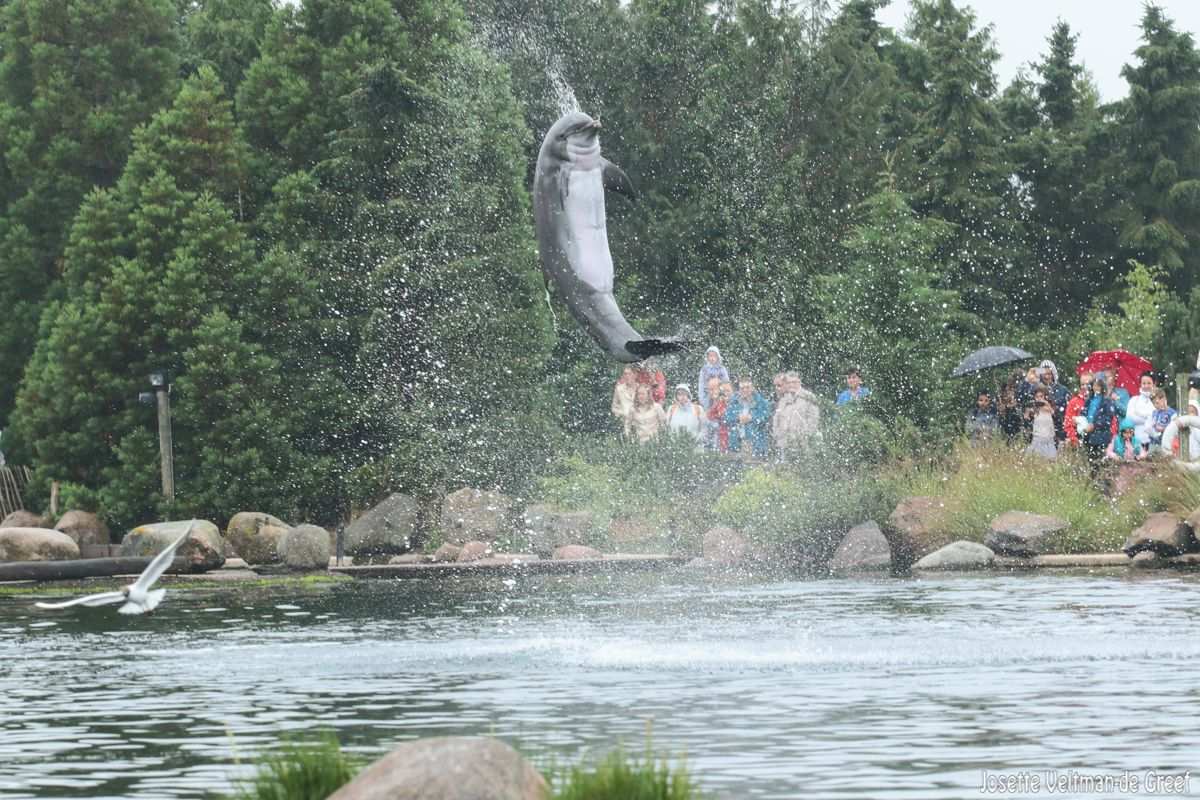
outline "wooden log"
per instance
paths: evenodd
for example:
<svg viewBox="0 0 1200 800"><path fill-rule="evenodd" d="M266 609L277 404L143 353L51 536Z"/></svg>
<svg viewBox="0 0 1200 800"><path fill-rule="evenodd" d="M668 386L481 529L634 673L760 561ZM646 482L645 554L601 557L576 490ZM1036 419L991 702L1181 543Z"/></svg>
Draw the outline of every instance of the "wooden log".
<svg viewBox="0 0 1200 800"><path fill-rule="evenodd" d="M0 562L0 581L31 581L73 580L121 575L138 575L148 566L153 558L101 558L49 561ZM183 558L176 558L167 570L168 574L190 572L189 566Z"/></svg>
<svg viewBox="0 0 1200 800"><path fill-rule="evenodd" d="M597 559L542 560L519 563L511 563L488 559L473 562L455 563L401 564L331 567L330 572L361 578L440 578L518 574L563 574L619 572L634 572L667 568L686 564L688 558L664 555L614 554ZM263 569L255 567L256 571L261 573Z"/></svg>

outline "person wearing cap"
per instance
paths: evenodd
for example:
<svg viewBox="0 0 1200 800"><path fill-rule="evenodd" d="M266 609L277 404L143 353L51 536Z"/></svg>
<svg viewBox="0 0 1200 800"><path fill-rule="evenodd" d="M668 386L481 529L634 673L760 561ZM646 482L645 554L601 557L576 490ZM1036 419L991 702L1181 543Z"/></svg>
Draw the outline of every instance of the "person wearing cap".
<svg viewBox="0 0 1200 800"><path fill-rule="evenodd" d="M698 443L702 441L704 426L704 414L698 403L693 402L689 387L685 384L679 384L675 391L675 400L667 411L667 421L668 427L672 432L683 431L691 437Z"/></svg>
<svg viewBox="0 0 1200 800"><path fill-rule="evenodd" d="M705 362L700 369L698 383L698 397L700 404L707 411L714 399L709 393L708 387L710 378L718 378L721 383L731 380L728 371L722 362L721 354L717 346L711 346L706 350Z"/></svg>

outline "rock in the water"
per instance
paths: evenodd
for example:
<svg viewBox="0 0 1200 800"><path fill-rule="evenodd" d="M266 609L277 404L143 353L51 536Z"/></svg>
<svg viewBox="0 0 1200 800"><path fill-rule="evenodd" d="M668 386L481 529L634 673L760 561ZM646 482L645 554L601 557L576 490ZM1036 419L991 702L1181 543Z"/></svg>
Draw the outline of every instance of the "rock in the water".
<svg viewBox="0 0 1200 800"><path fill-rule="evenodd" d="M224 540L215 524L204 520L197 520L192 528L191 534L176 552L176 560L183 558L191 572L202 572L219 568L224 564ZM174 521L143 525L133 529L122 539L120 557L153 557L171 544L191 525L191 521Z"/></svg>
<svg viewBox="0 0 1200 800"><path fill-rule="evenodd" d="M50 520L44 517L23 509L18 509L5 517L0 523L0 528L33 528L44 529L53 528Z"/></svg>
<svg viewBox="0 0 1200 800"><path fill-rule="evenodd" d="M505 495L497 491L485 491L469 488L464 488L447 495L443 504L441 522L444 541L460 545L469 540L497 541L507 530L512 512L512 501Z"/></svg>
<svg viewBox="0 0 1200 800"><path fill-rule="evenodd" d="M1150 550L1161 556L1169 557L1188 552L1195 545L1195 539L1192 534L1192 529L1176 515L1166 512L1161 512L1150 515L1143 524L1132 532L1123 545L1124 552L1131 557L1145 550Z"/></svg>
<svg viewBox="0 0 1200 800"><path fill-rule="evenodd" d="M594 524L593 516L586 512L573 512L559 511L545 505L534 505L526 508L522 518L522 529L515 539L514 543L516 547L549 557L554 548L588 537Z"/></svg>
<svg viewBox="0 0 1200 800"><path fill-rule="evenodd" d="M369 766L350 782L330 796L329 800L549 800L550 790L546 781L516 750L499 740L480 737L439 737L400 743L388 754Z"/></svg>
<svg viewBox="0 0 1200 800"><path fill-rule="evenodd" d="M914 564L913 568L919 570L966 570L989 566L994 561L994 552L985 546L974 542L964 541L955 541L923 557Z"/></svg>
<svg viewBox="0 0 1200 800"><path fill-rule="evenodd" d="M76 510L69 510L61 517L54 528L70 536L79 546L90 545L107 545L112 543L110 529L95 513Z"/></svg>
<svg viewBox="0 0 1200 800"><path fill-rule="evenodd" d="M280 559L278 548L279 541L284 532L289 528L288 524L274 516L263 512L239 512L231 518L226 530L226 538L238 555L249 564L271 564L278 563Z"/></svg>
<svg viewBox="0 0 1200 800"><path fill-rule="evenodd" d="M886 524L881 528L889 543L894 563L900 568L906 568L915 561L946 543L945 537L939 532L938 527L945 512L945 503L940 497L916 496L903 499L889 517Z"/></svg>
<svg viewBox="0 0 1200 800"><path fill-rule="evenodd" d="M1185 521L1188 526L1192 529L1193 535L1200 539L1200 508L1198 508L1189 515ZM0 527L4 527L2 524Z"/></svg>
<svg viewBox="0 0 1200 800"><path fill-rule="evenodd" d="M868 521L851 529L842 540L829 563L830 570L839 573L873 570L889 570L892 564L890 547L887 540L878 524L872 521Z"/></svg>
<svg viewBox="0 0 1200 800"><path fill-rule="evenodd" d="M429 563L433 561L433 557L420 553L408 553L401 555L393 556L388 561L388 565L403 565Z"/></svg>
<svg viewBox="0 0 1200 800"><path fill-rule="evenodd" d="M1141 569L1158 569L1168 566L1167 560L1152 550L1144 550L1134 555L1130 562L1133 567Z"/></svg>
<svg viewBox="0 0 1200 800"><path fill-rule="evenodd" d="M455 560L460 563L477 561L491 556L493 552L491 545L486 542L473 540L463 544L458 555Z"/></svg>
<svg viewBox="0 0 1200 800"><path fill-rule="evenodd" d="M983 544L999 555L1019 557L1030 557L1052 553L1057 535L1067 530L1070 526L1069 522L1056 517L1017 511L1009 511L998 516L991 522L989 531Z"/></svg>
<svg viewBox="0 0 1200 800"><path fill-rule="evenodd" d="M278 548L280 559L288 568L298 570L324 570L328 568L331 555L330 539L328 531L318 526L306 524L285 530L279 540Z"/></svg>
<svg viewBox="0 0 1200 800"><path fill-rule="evenodd" d="M724 565L732 565L740 563L745 557L749 548L748 541L745 536L732 528L719 526L711 529L704 534L702 541L702 549L703 557L708 563Z"/></svg>
<svg viewBox="0 0 1200 800"><path fill-rule="evenodd" d="M0 561L43 561L80 559L80 550L75 541L65 533L51 529L26 527L0 528Z"/></svg>
<svg viewBox="0 0 1200 800"><path fill-rule="evenodd" d="M582 545L574 544L559 547L554 550L551 557L556 560L598 559L603 558L603 554L594 548Z"/></svg>
<svg viewBox="0 0 1200 800"><path fill-rule="evenodd" d="M432 561L436 563L445 563L456 562L462 550L462 546L446 543L438 547L433 556Z"/></svg>
<svg viewBox="0 0 1200 800"><path fill-rule="evenodd" d="M413 548L417 532L419 504L413 497L399 493L395 493L353 521L343 532L344 551L355 558L378 555L399 554L407 552Z"/></svg>

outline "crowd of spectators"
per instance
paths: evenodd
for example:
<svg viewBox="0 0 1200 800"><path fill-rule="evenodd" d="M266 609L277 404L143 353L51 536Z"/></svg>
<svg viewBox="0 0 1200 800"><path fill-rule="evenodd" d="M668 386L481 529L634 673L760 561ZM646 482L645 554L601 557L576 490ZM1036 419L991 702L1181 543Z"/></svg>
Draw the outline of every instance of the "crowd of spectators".
<svg viewBox="0 0 1200 800"><path fill-rule="evenodd" d="M667 376L651 361L625 367L614 390L611 409L627 439L643 444L666 432L692 437L698 448L719 453L741 454L754 459L763 459L773 452L782 459L816 445L820 434L820 413L817 397L802 385L799 374L793 371L775 374L771 400L759 391L750 375L742 375L733 381L716 346L708 348L697 378L697 396L694 400L688 383L676 384L672 403L666 405ZM836 398L836 405L842 406L870 396L858 369L851 369L847 377L847 389Z"/></svg>
<svg viewBox="0 0 1200 800"><path fill-rule="evenodd" d="M1066 449L1081 449L1095 467L1104 461L1140 461L1163 448L1163 435L1177 415L1151 372L1141 374L1138 394L1131 396L1123 389L1113 386L1106 372L1081 372L1076 390L1073 394L1061 383L1056 365L1047 359L1026 372L1015 371L994 398L991 389L980 389L966 419L967 436L976 443L1002 437L1010 443L1024 446L1026 452L1054 460ZM1200 441L1200 431L1192 430L1188 435Z"/></svg>

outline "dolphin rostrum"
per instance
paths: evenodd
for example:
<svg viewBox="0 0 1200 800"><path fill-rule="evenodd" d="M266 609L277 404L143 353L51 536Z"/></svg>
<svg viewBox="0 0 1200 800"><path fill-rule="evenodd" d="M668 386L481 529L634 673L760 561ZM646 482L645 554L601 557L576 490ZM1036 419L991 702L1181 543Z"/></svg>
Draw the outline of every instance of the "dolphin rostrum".
<svg viewBox="0 0 1200 800"><path fill-rule="evenodd" d="M635 194L630 180L622 170L601 156L598 134L600 122L581 112L571 112L561 117L548 131L540 148L534 180L533 199L537 236L544 278L556 284L572 314L604 350L620 362L636 362L657 354L684 349L683 342L644 338L625 320L613 297L613 263L607 239L604 190L608 188L633 198Z"/></svg>

